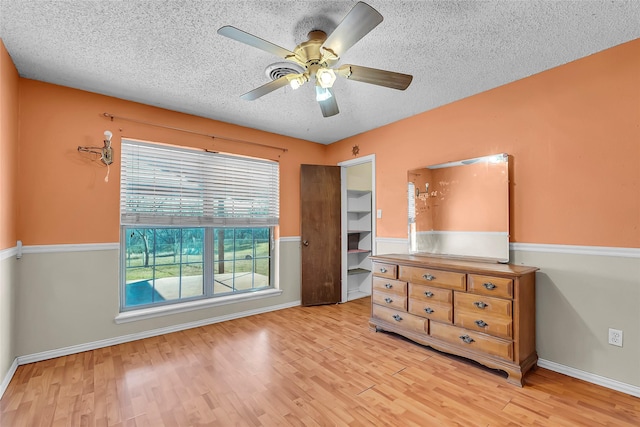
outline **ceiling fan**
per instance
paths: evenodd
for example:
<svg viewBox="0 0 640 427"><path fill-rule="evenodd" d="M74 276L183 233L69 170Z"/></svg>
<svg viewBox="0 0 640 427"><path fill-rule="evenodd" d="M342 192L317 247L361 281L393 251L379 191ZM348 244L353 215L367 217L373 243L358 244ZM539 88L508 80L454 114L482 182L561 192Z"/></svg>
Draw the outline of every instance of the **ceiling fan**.
<svg viewBox="0 0 640 427"><path fill-rule="evenodd" d="M337 75L349 79L405 91L412 81L411 75L354 65L343 65L337 68L331 68L346 51L382 22L383 18L379 12L364 2L358 2L344 18L330 35L320 30L314 30L309 33L309 40L298 45L291 51L231 26L224 26L217 30L219 34L262 50L298 64L305 70L301 73L287 74L242 95L241 99L254 100L275 90L289 85L295 90L310 80L315 82L316 97L324 117L329 117L340 113L332 87Z"/></svg>

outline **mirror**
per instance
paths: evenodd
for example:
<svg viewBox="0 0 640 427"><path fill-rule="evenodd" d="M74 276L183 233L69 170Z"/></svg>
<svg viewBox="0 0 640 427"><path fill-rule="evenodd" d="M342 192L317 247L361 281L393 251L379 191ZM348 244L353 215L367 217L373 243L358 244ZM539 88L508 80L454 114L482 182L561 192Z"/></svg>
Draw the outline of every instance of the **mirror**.
<svg viewBox="0 0 640 427"><path fill-rule="evenodd" d="M418 254L478 258L500 262L509 262L509 171L508 154L502 153L494 155L430 166L408 171L409 233L410 254Z"/></svg>

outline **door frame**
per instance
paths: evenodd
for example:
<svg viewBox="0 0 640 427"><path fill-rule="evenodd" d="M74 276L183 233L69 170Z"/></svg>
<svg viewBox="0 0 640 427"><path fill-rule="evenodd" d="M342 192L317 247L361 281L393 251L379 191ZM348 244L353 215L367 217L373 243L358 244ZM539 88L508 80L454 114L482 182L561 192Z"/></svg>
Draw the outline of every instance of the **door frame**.
<svg viewBox="0 0 640 427"><path fill-rule="evenodd" d="M347 232L347 173L346 169L351 166L354 166L365 163L371 163L371 181L372 185L371 192L372 207L371 242L372 250L371 255L376 255L377 251L376 234L377 215L376 200L376 171L375 154L373 154L337 163L337 165L341 167L340 171L341 191L341 259L341 274L342 278L341 297L341 302L347 302L348 293L347 260L347 247L348 243Z"/></svg>

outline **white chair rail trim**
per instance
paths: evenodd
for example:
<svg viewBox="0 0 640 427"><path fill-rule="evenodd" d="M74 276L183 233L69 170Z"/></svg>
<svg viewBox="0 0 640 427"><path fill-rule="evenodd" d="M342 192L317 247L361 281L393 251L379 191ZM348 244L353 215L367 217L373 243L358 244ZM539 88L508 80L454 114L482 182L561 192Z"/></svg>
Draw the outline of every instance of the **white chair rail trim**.
<svg viewBox="0 0 640 427"><path fill-rule="evenodd" d="M1 250L0 251L0 261L16 256L18 252L17 247L11 247L13 248L9 248Z"/></svg>
<svg viewBox="0 0 640 427"><path fill-rule="evenodd" d="M611 247L599 246L566 245L552 244L522 243L510 243L509 246L511 251L535 252L558 253L581 255L610 256L615 257L636 258L640 258L640 248ZM375 239L377 243L398 245L407 244L407 239L399 238L389 238L379 237Z"/></svg>

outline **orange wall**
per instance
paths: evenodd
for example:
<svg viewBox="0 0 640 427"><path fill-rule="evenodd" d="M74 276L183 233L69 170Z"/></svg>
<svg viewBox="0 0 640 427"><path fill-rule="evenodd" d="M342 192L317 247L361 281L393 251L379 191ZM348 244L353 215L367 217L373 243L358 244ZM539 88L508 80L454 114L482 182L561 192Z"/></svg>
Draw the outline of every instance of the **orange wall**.
<svg viewBox="0 0 640 427"><path fill-rule="evenodd" d="M15 247L17 239L16 212L17 206L15 185L17 172L18 132L18 87L19 75L1 39L0 40L0 250Z"/></svg>
<svg viewBox="0 0 640 427"><path fill-rule="evenodd" d="M407 170L434 164L503 152L510 154L511 169L510 206L511 241L515 242L640 248L640 38L580 60L330 145L328 154L331 164L350 159L352 146L359 145L361 156L376 153L377 208L384 212L377 224L377 236L406 238L406 188Z"/></svg>
<svg viewBox="0 0 640 427"><path fill-rule="evenodd" d="M17 183L19 212L18 235L25 245L105 243L119 242L119 177L121 137L196 147L275 160L279 161L281 186L280 236L299 236L299 172L301 163L318 163L325 155L326 147L318 144L170 111L110 97L26 79L19 79L20 125L19 179ZM287 148L288 152L226 141L119 120L111 121L102 115L106 113L186 129ZM78 152L77 146L101 146L104 130L113 131L114 162L110 168L109 182L103 181L108 169L100 162L92 159L92 155Z"/></svg>
<svg viewBox="0 0 640 427"><path fill-rule="evenodd" d="M501 152L509 152L511 164L510 240L516 242L627 247L640 247L640 40L636 40L574 62L327 146L321 145L45 83L19 78L20 125L17 235L28 245L118 241L119 150L120 136L214 149L281 161L281 236L299 236L299 164L308 163L334 164L353 157L350 148L358 143L361 155L376 154L377 208L384 211L376 226L380 237L406 238L406 171L422 166ZM110 122L102 116L102 112L290 148L288 153L237 144L121 121ZM114 132L115 159L108 184L104 182L105 168L77 151L77 145L99 145L104 129ZM4 244L14 246L16 237L11 235ZM7 149L3 130L3 151ZM8 80L3 76L3 90Z"/></svg>

